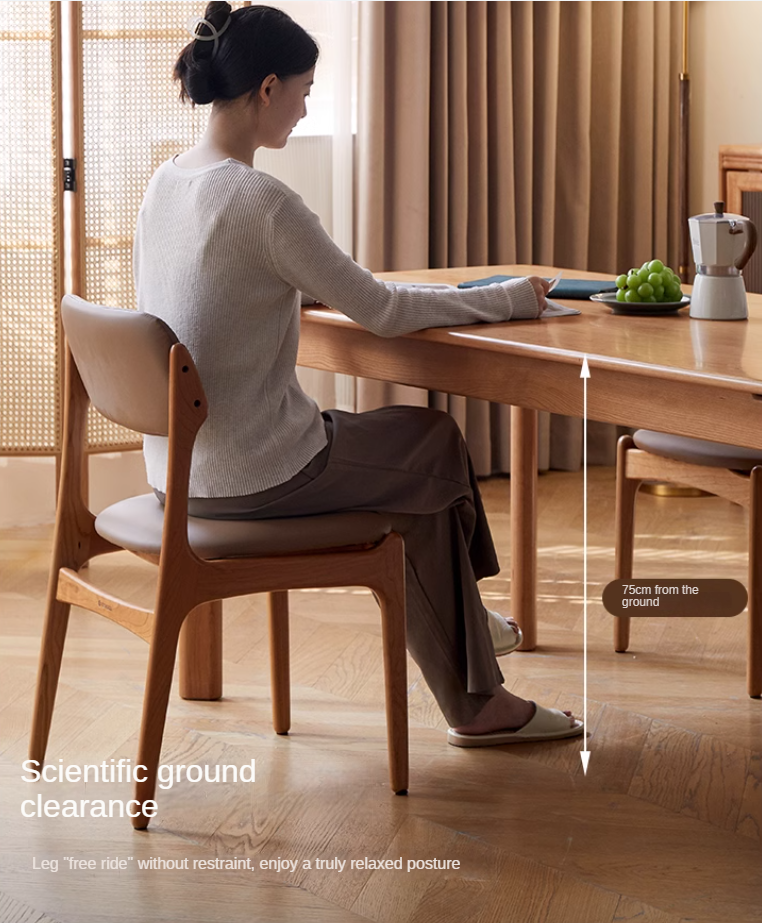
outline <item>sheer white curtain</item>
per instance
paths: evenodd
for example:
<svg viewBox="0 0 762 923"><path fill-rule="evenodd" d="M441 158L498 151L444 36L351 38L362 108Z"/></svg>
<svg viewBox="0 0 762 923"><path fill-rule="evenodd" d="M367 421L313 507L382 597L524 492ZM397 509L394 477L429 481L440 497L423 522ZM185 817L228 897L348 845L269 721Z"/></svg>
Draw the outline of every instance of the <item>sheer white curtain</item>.
<svg viewBox="0 0 762 923"><path fill-rule="evenodd" d="M352 254L353 224L353 131L355 95L357 1L333 0L329 2L306 2L302 0L287 0L278 5L309 32L320 45L320 54L308 108L308 115L297 127L284 150L258 150L255 159L255 166L277 177L299 193L310 208L318 214L325 228L339 246L348 253ZM355 410L355 381L351 377L300 368L298 374L303 387L323 407Z"/></svg>

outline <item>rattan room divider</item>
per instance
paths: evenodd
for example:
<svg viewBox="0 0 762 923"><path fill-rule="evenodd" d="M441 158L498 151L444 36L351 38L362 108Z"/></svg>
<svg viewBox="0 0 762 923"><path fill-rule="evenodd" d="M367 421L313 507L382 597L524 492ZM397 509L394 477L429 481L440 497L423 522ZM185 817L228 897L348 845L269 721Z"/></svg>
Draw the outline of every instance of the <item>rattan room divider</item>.
<svg viewBox="0 0 762 923"><path fill-rule="evenodd" d="M189 37L188 24L203 12L205 2L31 2L0 2L0 84L3 88L0 128L0 455L60 455L63 341L58 311L64 288L65 263L71 292L103 305L136 307L131 265L132 239L139 206L150 176L163 160L193 144L206 125L206 111L181 105L171 77L174 61ZM139 448L139 437L91 411L88 436L90 452L108 452Z"/></svg>
<svg viewBox="0 0 762 923"><path fill-rule="evenodd" d="M60 449L61 369L61 336L57 308L63 292L63 205L57 177L61 158L61 66L60 49L61 7L60 3L14 2L0 4L0 84L3 88L0 109L0 451L4 454L56 454Z"/></svg>

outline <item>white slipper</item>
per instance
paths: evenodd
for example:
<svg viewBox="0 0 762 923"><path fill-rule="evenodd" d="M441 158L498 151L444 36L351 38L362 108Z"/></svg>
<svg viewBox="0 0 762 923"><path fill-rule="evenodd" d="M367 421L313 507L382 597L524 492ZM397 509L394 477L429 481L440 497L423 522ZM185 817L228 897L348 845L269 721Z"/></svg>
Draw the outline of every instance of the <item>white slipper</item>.
<svg viewBox="0 0 762 923"><path fill-rule="evenodd" d="M568 738L583 733L583 722L574 718L574 724L569 724L569 716L559 709L551 709L535 704L535 714L523 727L515 730L499 730L484 734L463 734L448 728L448 744L459 747L476 747L495 746L507 744Z"/></svg>
<svg viewBox="0 0 762 923"><path fill-rule="evenodd" d="M523 636L521 629L514 623L506 621L505 617L496 612L485 608L488 618L488 625L496 656L506 655L516 650L522 642Z"/></svg>

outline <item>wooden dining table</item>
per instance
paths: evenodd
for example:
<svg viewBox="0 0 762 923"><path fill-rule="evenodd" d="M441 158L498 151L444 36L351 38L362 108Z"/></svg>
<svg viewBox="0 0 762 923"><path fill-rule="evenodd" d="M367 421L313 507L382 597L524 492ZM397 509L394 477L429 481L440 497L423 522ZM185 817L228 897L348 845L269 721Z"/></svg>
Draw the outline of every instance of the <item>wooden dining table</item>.
<svg viewBox="0 0 762 923"><path fill-rule="evenodd" d="M576 300L561 303L580 309L579 315L425 330L391 339L374 335L339 312L319 306L303 309L298 364L306 367L408 385L511 405L511 607L524 632L523 650L532 650L537 644L536 580L537 464L538 410L581 417L583 412L582 362L587 357L590 373L587 390L588 419L650 429L762 449L762 296L749 294L749 321L726 322L690 320L687 307L667 316L624 316L614 314L607 304ZM387 273L380 277L391 281L453 284L498 274L555 276L557 266L505 265ZM564 277L612 280L611 276L564 269Z"/></svg>

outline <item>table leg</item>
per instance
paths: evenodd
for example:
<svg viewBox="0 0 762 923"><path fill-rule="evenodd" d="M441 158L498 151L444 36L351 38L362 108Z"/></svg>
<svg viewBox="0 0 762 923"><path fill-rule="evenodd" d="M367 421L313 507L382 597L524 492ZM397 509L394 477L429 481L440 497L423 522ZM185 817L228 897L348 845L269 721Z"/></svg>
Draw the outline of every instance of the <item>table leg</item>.
<svg viewBox="0 0 762 923"><path fill-rule="evenodd" d="M186 617L180 636L179 647L180 694L183 699L200 700L216 700L222 696L222 601L216 600L198 606Z"/></svg>
<svg viewBox="0 0 762 923"><path fill-rule="evenodd" d="M536 617L537 512L538 416L537 411L511 406L511 553L512 557L511 578L511 613L522 628L524 639L519 650L534 650L537 642Z"/></svg>

